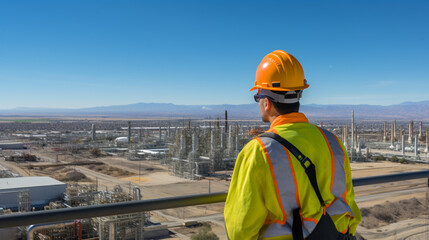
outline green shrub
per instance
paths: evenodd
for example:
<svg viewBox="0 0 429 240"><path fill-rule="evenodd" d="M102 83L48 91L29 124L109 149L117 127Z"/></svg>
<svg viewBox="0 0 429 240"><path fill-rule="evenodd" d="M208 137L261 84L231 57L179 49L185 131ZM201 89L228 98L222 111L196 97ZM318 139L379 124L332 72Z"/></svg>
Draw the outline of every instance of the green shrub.
<svg viewBox="0 0 429 240"><path fill-rule="evenodd" d="M98 148L92 148L90 151L90 153L92 156L97 157L101 156L101 150Z"/></svg>
<svg viewBox="0 0 429 240"><path fill-rule="evenodd" d="M401 158L399 161L399 163L403 164L407 164L408 163L406 159L405 158Z"/></svg>
<svg viewBox="0 0 429 240"><path fill-rule="evenodd" d="M191 240L219 240L219 239L216 234L211 231L211 226L207 224L205 224L199 231L199 232L191 236Z"/></svg>
<svg viewBox="0 0 429 240"><path fill-rule="evenodd" d="M384 161L385 159L385 157L380 155L378 156L373 156L372 155L371 160L376 161Z"/></svg>

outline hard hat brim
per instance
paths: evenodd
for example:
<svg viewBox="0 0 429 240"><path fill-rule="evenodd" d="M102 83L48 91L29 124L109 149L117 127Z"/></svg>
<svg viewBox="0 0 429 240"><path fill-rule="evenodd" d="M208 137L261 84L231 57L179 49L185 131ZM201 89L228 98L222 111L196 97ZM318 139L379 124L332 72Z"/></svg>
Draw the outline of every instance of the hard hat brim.
<svg viewBox="0 0 429 240"><path fill-rule="evenodd" d="M257 85L251 88L249 91L251 91L259 89L265 89L273 91L289 91L302 90L307 88L311 85L307 84L302 87L290 88L284 89L286 88L272 87L264 87Z"/></svg>

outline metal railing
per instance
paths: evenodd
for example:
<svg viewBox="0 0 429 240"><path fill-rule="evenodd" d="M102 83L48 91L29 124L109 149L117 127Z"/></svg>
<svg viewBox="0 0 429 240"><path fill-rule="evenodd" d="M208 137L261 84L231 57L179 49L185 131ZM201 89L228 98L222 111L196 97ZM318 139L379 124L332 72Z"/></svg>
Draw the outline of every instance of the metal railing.
<svg viewBox="0 0 429 240"><path fill-rule="evenodd" d="M355 179L352 180L353 184L353 186L362 186L367 185L384 183L391 182L408 180L420 178L428 178L429 176L429 170L425 170L425 171L412 172L395 174L387 175L374 176Z"/></svg>
<svg viewBox="0 0 429 240"><path fill-rule="evenodd" d="M223 202L226 200L227 192L214 193L165 198L125 202L77 207L42 211L22 213L13 214L0 216L0 228L4 228L11 227L45 223L66 221L68 220L90 218L97 217L132 213L139 212L165 209L191 206ZM429 178L429 170L416 172L395 174L353 179L353 185L358 186L408 180L420 178Z"/></svg>

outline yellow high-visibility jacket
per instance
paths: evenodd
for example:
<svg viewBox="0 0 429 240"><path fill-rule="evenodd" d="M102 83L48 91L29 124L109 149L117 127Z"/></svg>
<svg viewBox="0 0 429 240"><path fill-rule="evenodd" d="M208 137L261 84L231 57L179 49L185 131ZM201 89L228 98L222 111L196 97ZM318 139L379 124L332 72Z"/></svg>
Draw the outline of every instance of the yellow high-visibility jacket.
<svg viewBox="0 0 429 240"><path fill-rule="evenodd" d="M361 215L355 201L349 160L344 145L335 135L308 122L304 114L300 113L292 113L278 116L272 123L269 131L276 133L289 141L313 162L315 166L318 185L325 204L325 209L321 205L300 162L279 143L257 137L249 142L242 150L237 158L224 210L225 222L228 238L236 240L253 239L292 239L292 210L297 207L301 209L304 237L309 235L323 214L324 210L329 213L339 232L354 234L361 219Z"/></svg>

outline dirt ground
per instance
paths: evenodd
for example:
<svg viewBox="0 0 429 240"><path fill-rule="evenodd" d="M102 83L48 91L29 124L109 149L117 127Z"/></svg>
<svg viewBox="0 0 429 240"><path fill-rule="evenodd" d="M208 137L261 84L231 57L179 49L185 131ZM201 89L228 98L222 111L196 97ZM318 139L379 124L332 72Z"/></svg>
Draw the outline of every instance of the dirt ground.
<svg viewBox="0 0 429 240"><path fill-rule="evenodd" d="M97 181L100 187L112 187L117 184L127 186L131 184L141 188L143 199L149 199L198 194L212 192L224 192L228 190L229 181L218 179L204 179L197 181L193 181L169 175L167 167L155 161L130 161L122 157L105 156L97 158L91 157L87 154L69 155L62 155L45 149L29 151L41 159L41 163L32 163L30 164L65 163L89 160L103 163L99 165L67 166L46 168L28 167L30 163L21 163L7 162L0 156L0 164L5 167L23 176L40 175L50 176L66 182L67 177L78 172L85 176L79 182L86 183ZM366 239L428 239L428 227L427 179L417 179L398 182L355 187L356 201L364 216L362 223L358 228L358 232ZM153 211L152 220L162 222L171 226L172 231L177 233L175 239L189 239L191 235L196 233L198 228L187 228L182 226L183 221L195 220L201 223L207 222L220 239L226 239L223 217L223 203L157 211ZM353 178L417 171L429 169L429 164L404 164L388 162L366 162L364 163L351 163L352 173ZM400 206L406 206L402 210Z"/></svg>
<svg viewBox="0 0 429 240"><path fill-rule="evenodd" d="M428 211L427 207L427 203L426 199L411 198L409 199L401 200L397 202L393 202L387 201L383 204L378 204L372 207L366 208L361 208L362 219L361 226L368 229L378 228L380 227L389 225L389 224L416 217Z"/></svg>

